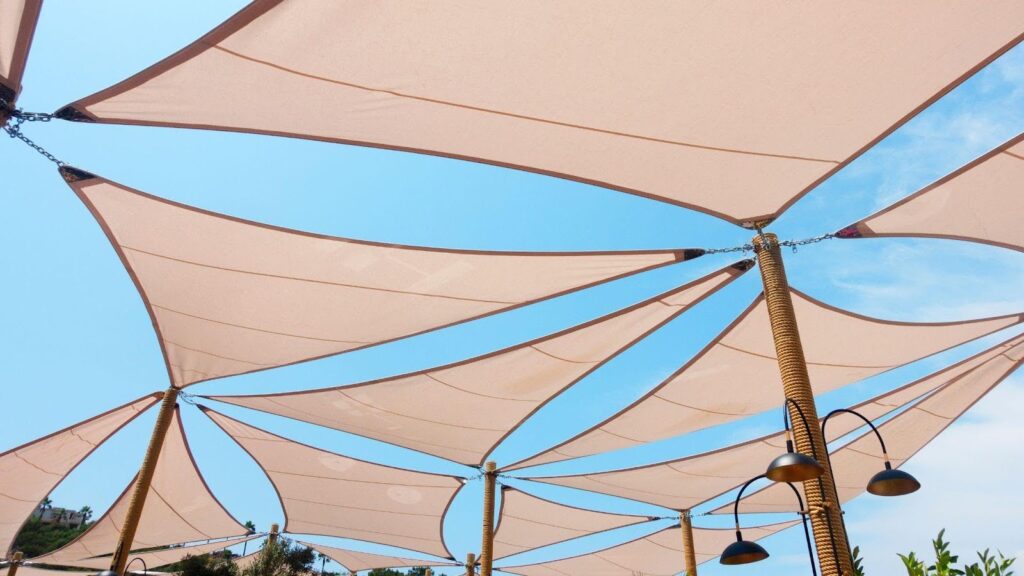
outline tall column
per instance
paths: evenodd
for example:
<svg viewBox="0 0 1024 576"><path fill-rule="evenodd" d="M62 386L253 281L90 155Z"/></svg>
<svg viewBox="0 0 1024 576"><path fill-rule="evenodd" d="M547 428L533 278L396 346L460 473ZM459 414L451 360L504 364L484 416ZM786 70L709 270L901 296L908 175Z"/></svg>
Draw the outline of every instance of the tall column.
<svg viewBox="0 0 1024 576"><path fill-rule="evenodd" d="M492 576L493 546L494 508L496 477L496 463L486 461L484 475L484 494L483 515L480 576Z"/></svg>
<svg viewBox="0 0 1024 576"><path fill-rule="evenodd" d="M468 552L466 562L466 576L476 576L476 572L475 568L476 560L475 554Z"/></svg>
<svg viewBox="0 0 1024 576"><path fill-rule="evenodd" d="M806 427L797 409L787 403L797 451L814 456L826 470L820 477L803 483L812 525L822 576L850 576L854 575L845 528L834 483L828 454L821 429L801 343L777 235L765 233L766 247L759 235L753 239L764 288L764 295L768 310L785 396L799 406L810 425Z"/></svg>
<svg viewBox="0 0 1024 576"><path fill-rule="evenodd" d="M22 561L23 557L23 553L19 551L13 553L11 561L8 569L7 576L15 576Z"/></svg>
<svg viewBox="0 0 1024 576"><path fill-rule="evenodd" d="M133 494L124 521L117 546L111 559L110 570L119 576L124 574L131 548L138 526L167 431L173 419L179 390L172 385L164 394L148 447L138 474Z"/></svg>
<svg viewBox="0 0 1024 576"><path fill-rule="evenodd" d="M695 555L691 516L689 510L682 510L680 515L685 571L686 576L697 576L697 564Z"/></svg>
<svg viewBox="0 0 1024 576"><path fill-rule="evenodd" d="M277 540L279 533L279 525L276 523L272 523L268 537L269 541L273 544L277 542Z"/></svg>

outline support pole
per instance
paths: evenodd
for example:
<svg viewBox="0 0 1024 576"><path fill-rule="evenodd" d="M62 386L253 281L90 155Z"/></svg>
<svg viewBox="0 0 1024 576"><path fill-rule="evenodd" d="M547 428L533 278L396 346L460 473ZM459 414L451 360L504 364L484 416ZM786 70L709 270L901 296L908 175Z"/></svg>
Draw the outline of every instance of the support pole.
<svg viewBox="0 0 1024 576"><path fill-rule="evenodd" d="M137 477L133 494L124 521L117 546L111 559L110 570L119 576L124 574L131 549L156 467L168 429L173 419L179 390L172 385L165 391L149 444Z"/></svg>
<svg viewBox="0 0 1024 576"><path fill-rule="evenodd" d="M814 455L825 470L821 477L803 483L808 507L811 512L812 525L822 576L850 576L854 574L845 527L831 471L829 457L821 430L817 424L819 420L801 343L778 239L775 234L768 233L754 237L753 242L758 259L785 397L791 399L803 412L811 426L804 426L796 408L787 402L791 422L798 425L792 427L797 451L807 455Z"/></svg>
<svg viewBox="0 0 1024 576"><path fill-rule="evenodd" d="M278 539L279 531L279 525L276 523L272 523L269 534L268 533L268 538L271 544L276 544Z"/></svg>
<svg viewBox="0 0 1024 576"><path fill-rule="evenodd" d="M15 576L22 561L23 557L23 553L19 551L13 553L11 561L8 569L7 576Z"/></svg>
<svg viewBox="0 0 1024 576"><path fill-rule="evenodd" d="M685 576L697 576L697 565L694 546L691 516L689 510L682 510L680 515L685 571Z"/></svg>
<svg viewBox="0 0 1024 576"><path fill-rule="evenodd" d="M475 568L476 560L475 554L468 552L466 562L466 576L476 576L476 572Z"/></svg>
<svg viewBox="0 0 1024 576"><path fill-rule="evenodd" d="M496 463L488 461L485 465L484 478L484 494L483 515L480 576L492 576L493 546L494 506L496 479Z"/></svg>

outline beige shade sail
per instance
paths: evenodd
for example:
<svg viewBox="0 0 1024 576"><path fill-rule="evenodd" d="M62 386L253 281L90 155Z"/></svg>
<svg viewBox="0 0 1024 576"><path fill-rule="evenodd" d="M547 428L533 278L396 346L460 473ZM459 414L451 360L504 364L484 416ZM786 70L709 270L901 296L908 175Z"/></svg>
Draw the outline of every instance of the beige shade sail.
<svg viewBox="0 0 1024 576"><path fill-rule="evenodd" d="M42 0L0 0L0 97L13 104L22 87L21 82L42 4Z"/></svg>
<svg viewBox="0 0 1024 576"><path fill-rule="evenodd" d="M284 530L288 532L342 537L395 546L446 558L452 558L442 539L442 520L462 481L452 476L410 471L351 458L292 441L246 424L204 407L203 411L250 455L268 476L281 501L285 516Z"/></svg>
<svg viewBox="0 0 1024 576"><path fill-rule="evenodd" d="M783 390L764 296L760 296L733 323L676 373L646 395L607 420L546 452L518 464L517 468L605 452L672 437L762 412L780 404ZM817 395L1019 323L1023 320L1019 314L968 321L940 323L912 323L880 320L838 309L792 289L793 302L811 382Z"/></svg>
<svg viewBox="0 0 1024 576"><path fill-rule="evenodd" d="M17 573L23 576L86 576L88 573L39 568L29 565L22 565L18 568ZM134 569L129 571L130 574L136 574L163 575L172 573L158 572L150 570L144 572L140 569Z"/></svg>
<svg viewBox="0 0 1024 576"><path fill-rule="evenodd" d="M684 251L585 252L502 252L437 249L377 243L305 233L224 216L155 197L66 166L61 172L102 227L136 285L152 317L173 382L179 387L205 380L270 368L379 344L507 310L684 259Z"/></svg>
<svg viewBox="0 0 1024 576"><path fill-rule="evenodd" d="M930 442L990 391L1024 363L1024 336L998 347L996 353L952 380L941 388L879 426L878 430L884 440L893 466L899 467ZM830 459L840 501L847 502L862 494L872 476L883 469L884 462L878 438L869 431L831 453ZM788 492L772 486L744 497L740 505L741 511L747 513L795 511L794 497ZM863 423L854 416L840 414L829 420L826 431L830 439L837 438L851 428L858 428ZM714 510L719 514L732 512L731 505Z"/></svg>
<svg viewBox="0 0 1024 576"><path fill-rule="evenodd" d="M23 524L52 490L101 444L140 414L162 398L162 393L155 393L141 398L69 427L0 454L0 550L6 554Z"/></svg>
<svg viewBox="0 0 1024 576"><path fill-rule="evenodd" d="M736 488L751 478L764 473L769 462L785 451L785 436L781 431L720 449L666 462L607 472L531 479L537 481L612 495L655 504L676 510L691 509L711 499ZM1007 356L1024 354L1024 336L1017 336L951 366L852 407L869 419L875 420L911 403L929 393L951 385L968 374L983 374L993 362L998 364ZM863 422L855 417L838 416L830 419L827 430L833 439L862 427ZM788 490L783 490L780 495L787 506L795 502Z"/></svg>
<svg viewBox="0 0 1024 576"><path fill-rule="evenodd" d="M842 238L867 237L931 237L974 241L1024 251L1024 228L1020 224L1020 216L1024 211L1024 134L1020 134L1001 146L905 199L837 233Z"/></svg>
<svg viewBox="0 0 1024 576"><path fill-rule="evenodd" d="M496 445L552 398L581 380L619 353L684 312L687 308L728 284L750 266L749 260L717 271L691 283L590 322L493 353L433 369L352 385L320 390L278 394L242 396L211 396L216 400L301 420L394 444L472 465L480 465Z"/></svg>
<svg viewBox="0 0 1024 576"><path fill-rule="evenodd" d="M129 555L129 562L135 562L131 568L141 569L142 565L134 559L141 558L147 567L158 567L178 562L188 556L197 556L212 553L260 537L258 534L206 543L187 545L176 545L162 549L143 552L137 552ZM62 565L103 570L110 568L111 556L103 556L59 563Z"/></svg>
<svg viewBox="0 0 1024 576"><path fill-rule="evenodd" d="M503 485L498 525L494 534L494 558L500 558L584 536L597 532L601 532L649 521L650 517L594 511L552 501Z"/></svg>
<svg viewBox="0 0 1024 576"><path fill-rule="evenodd" d="M135 550L246 534L247 530L232 517L210 491L197 467L188 444L177 407L173 421L168 429L131 549ZM60 549L39 557L34 561L72 566L71 562L113 553L134 492L135 484L134 479L107 512L80 536Z"/></svg>
<svg viewBox="0 0 1024 576"><path fill-rule="evenodd" d="M253 3L190 46L121 83L70 105L58 113L64 118L118 123L230 130L309 138L437 155L517 168L594 184L702 210L738 222L769 218L1020 40L1024 9L1018 0L993 0L981 11L970 3L936 5L928 0L876 3L853 10L836 1L796 4L659 2L640 5L632 2L456 1L425 3L355 0L317 3L265 0Z"/></svg>
<svg viewBox="0 0 1024 576"><path fill-rule="evenodd" d="M260 551L256 551L250 553L243 556L237 557L232 560L239 572L239 573L244 570L251 566L256 559Z"/></svg>
<svg viewBox="0 0 1024 576"><path fill-rule="evenodd" d="M299 541L299 543L315 550L319 553L328 557L353 573L366 570L409 567L438 566L454 566L458 564L450 561L416 559L349 550L306 542Z"/></svg>
<svg viewBox="0 0 1024 576"><path fill-rule="evenodd" d="M499 567L502 571L525 576L634 576L639 573L648 576L673 576L684 570L684 554L681 530L678 524L650 535L592 553L549 562L519 566ZM723 549L735 540L735 532L731 529L693 528L695 555L698 565L719 556ZM759 540L795 525L799 521L790 521L781 523L743 529L744 538L751 541Z"/></svg>

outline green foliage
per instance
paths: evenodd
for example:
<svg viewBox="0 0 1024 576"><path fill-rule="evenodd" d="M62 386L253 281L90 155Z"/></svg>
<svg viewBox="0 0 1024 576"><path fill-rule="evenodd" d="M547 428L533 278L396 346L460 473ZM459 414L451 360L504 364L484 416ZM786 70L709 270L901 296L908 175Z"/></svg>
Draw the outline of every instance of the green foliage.
<svg viewBox="0 0 1024 576"><path fill-rule="evenodd" d="M852 556L854 572L854 576L865 576L862 564L863 563L863 559L860 554L859 546L855 546L852 550Z"/></svg>
<svg viewBox="0 0 1024 576"><path fill-rule="evenodd" d="M232 560L233 556L229 553L218 553L195 556L188 555L181 561L162 569L171 572L180 572L181 576L238 576L238 568Z"/></svg>
<svg viewBox="0 0 1024 576"><path fill-rule="evenodd" d="M899 554L907 571L908 576L1013 576L1011 568L1016 558L1007 558L1000 551L997 557L991 555L988 549L977 554L982 563L976 563L955 567L960 558L950 550L949 542L944 540L944 528L932 542L935 559L934 564L928 565L911 551L908 555Z"/></svg>
<svg viewBox="0 0 1024 576"><path fill-rule="evenodd" d="M313 565L316 559L315 551L305 546L295 545L286 538L278 537L275 543L268 538L252 563L242 571L240 576L298 576L305 573L314 572Z"/></svg>
<svg viewBox="0 0 1024 576"><path fill-rule="evenodd" d="M70 528L52 524L43 524L40 520L32 518L25 524L17 535L12 550L21 551L28 558L38 556L57 549L71 541L88 528L88 523L78 528Z"/></svg>
<svg viewBox="0 0 1024 576"><path fill-rule="evenodd" d="M367 576L425 576L427 568L425 567L416 567L411 569L408 571L404 572L393 569L375 569L370 571Z"/></svg>

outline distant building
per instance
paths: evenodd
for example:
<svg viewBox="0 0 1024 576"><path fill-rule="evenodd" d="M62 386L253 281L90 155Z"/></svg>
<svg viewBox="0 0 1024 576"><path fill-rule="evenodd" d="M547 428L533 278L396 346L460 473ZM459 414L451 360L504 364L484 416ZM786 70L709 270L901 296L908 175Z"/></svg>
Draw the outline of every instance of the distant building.
<svg viewBox="0 0 1024 576"><path fill-rule="evenodd" d="M40 508L36 509L32 516L44 524L57 525L69 528L80 528L86 521L86 516L80 512L63 508L56 507Z"/></svg>

